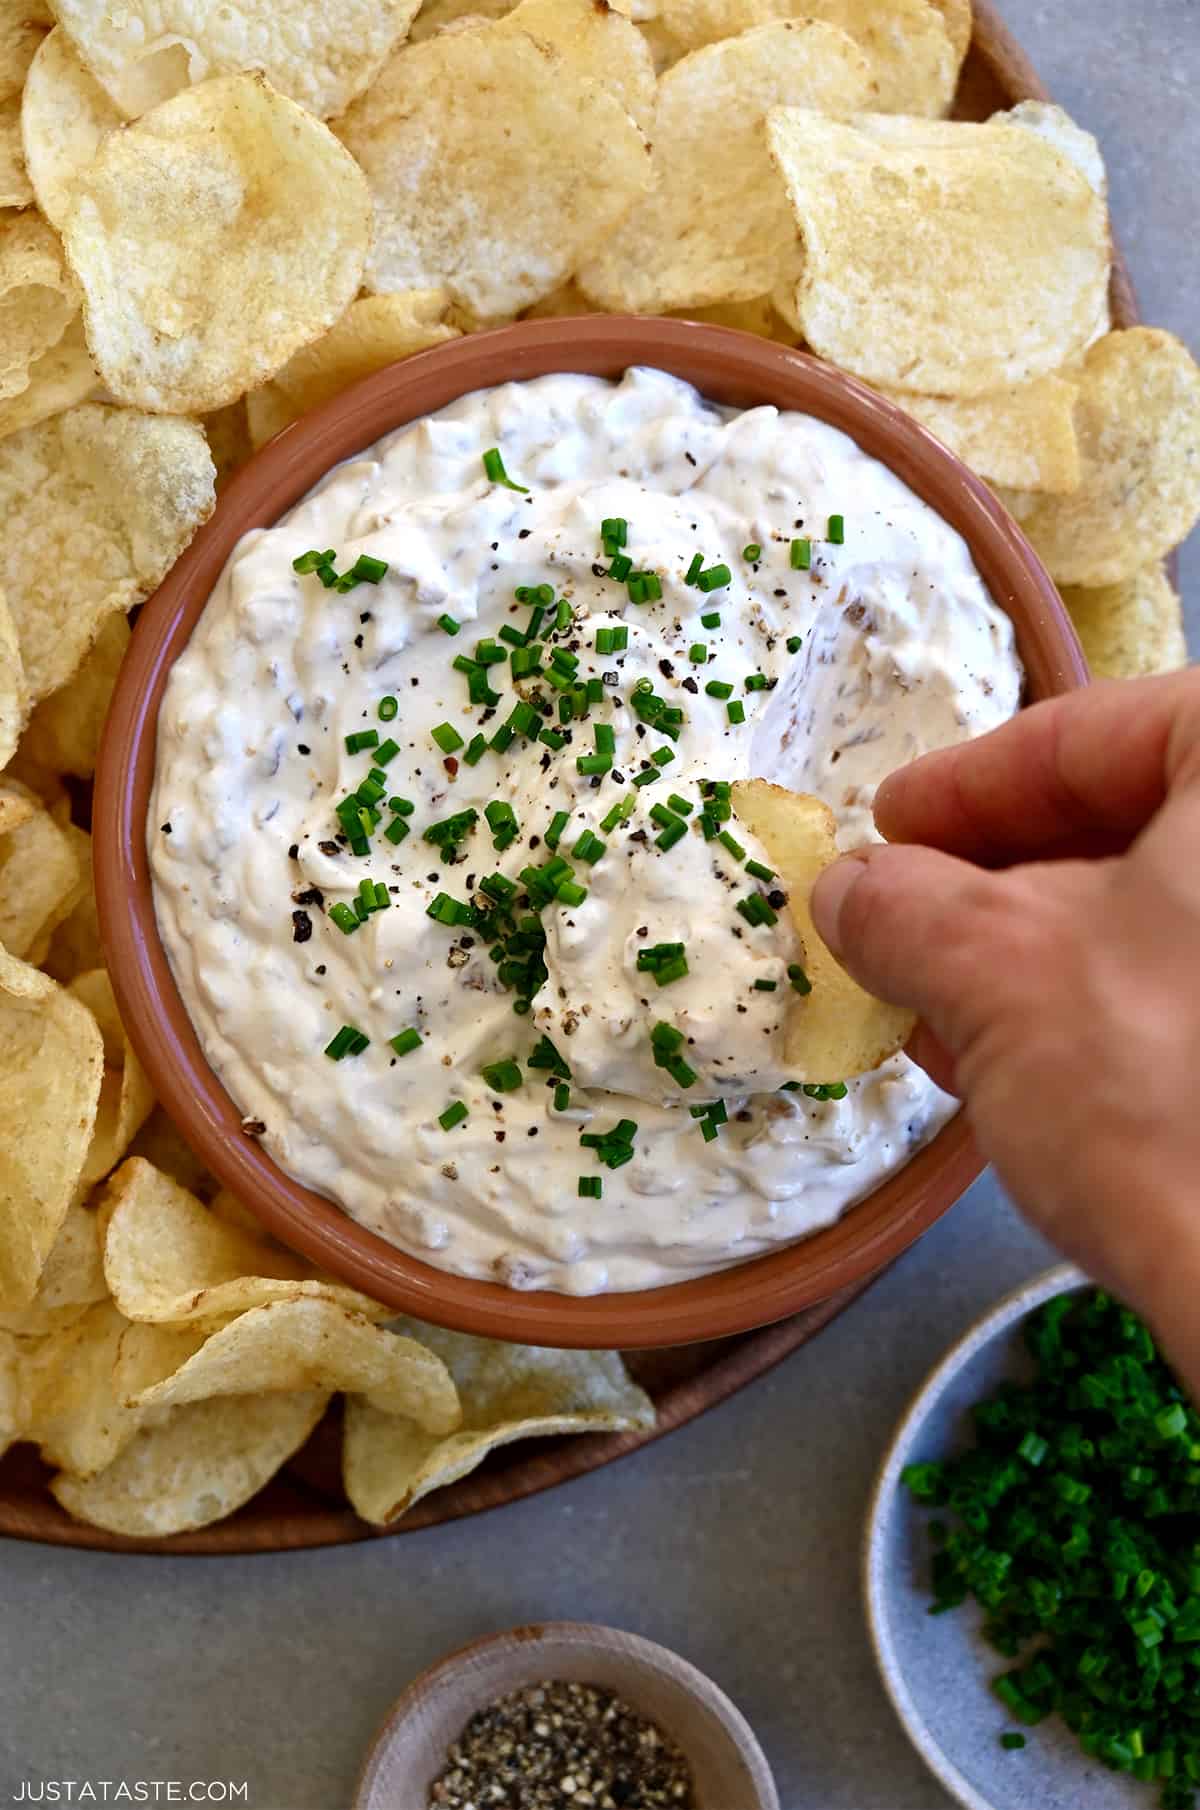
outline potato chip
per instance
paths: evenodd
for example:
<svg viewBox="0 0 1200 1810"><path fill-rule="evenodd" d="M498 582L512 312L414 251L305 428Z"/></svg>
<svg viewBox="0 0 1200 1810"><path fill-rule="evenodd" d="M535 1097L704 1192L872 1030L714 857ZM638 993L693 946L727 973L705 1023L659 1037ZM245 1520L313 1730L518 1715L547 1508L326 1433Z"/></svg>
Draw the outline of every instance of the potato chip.
<svg viewBox="0 0 1200 1810"><path fill-rule="evenodd" d="M81 315L69 325L61 339L28 367L28 383L16 394L0 401L0 439L59 414L94 395L101 387L85 342Z"/></svg>
<svg viewBox="0 0 1200 1810"><path fill-rule="evenodd" d="M105 1058L105 1071L92 1142L83 1169L81 1185L89 1187L109 1173L125 1153L134 1135L149 1115L155 1103L154 1092L122 1026L108 973L101 967L75 977L68 990L92 1011L102 1034Z"/></svg>
<svg viewBox="0 0 1200 1810"><path fill-rule="evenodd" d="M207 78L240 71L261 72L275 89L322 119L341 113L371 81L395 45L406 35L420 0L341 0L333 7L324 0L244 0L218 5L187 0L131 0L116 7L107 0L55 0L55 11L64 31L71 35L84 62L127 118L134 119Z"/></svg>
<svg viewBox="0 0 1200 1810"><path fill-rule="evenodd" d="M35 1297L26 1307L0 1312L0 1331L30 1338L60 1331L78 1322L91 1306L108 1298L103 1271L96 1213L89 1207L75 1202L69 1209L41 1275Z"/></svg>
<svg viewBox="0 0 1200 1810"><path fill-rule="evenodd" d="M372 1319L388 1317L389 1311L351 1288L320 1278L310 1265L261 1236L224 1221L168 1175L141 1158L132 1158L112 1177L105 1195L104 1266L111 1295L129 1320L187 1322L219 1319L269 1302L313 1298Z"/></svg>
<svg viewBox="0 0 1200 1810"><path fill-rule="evenodd" d="M201 1402L169 1414L162 1423L143 1429L108 1468L88 1481L65 1472L52 1479L50 1489L63 1508L77 1519L127 1537L161 1537L198 1528L229 1515L258 1492L307 1439L323 1415L329 1397L322 1391L291 1395L243 1396Z"/></svg>
<svg viewBox="0 0 1200 1810"><path fill-rule="evenodd" d="M79 174L89 166L106 135L124 122L122 115L82 63L69 36L59 27L44 38L29 70L21 101L21 135L25 165L39 208L53 226L61 228Z"/></svg>
<svg viewBox="0 0 1200 1810"><path fill-rule="evenodd" d="M567 69L576 77L593 79L610 89L641 130L650 137L655 113L656 85L654 62L643 36L626 16L603 0L523 0L505 16L496 28L505 33L522 31L562 56Z"/></svg>
<svg viewBox="0 0 1200 1810"><path fill-rule="evenodd" d="M29 4L24 0L0 0L0 101L7 101L21 94L30 66L52 20L44 7L36 3Z"/></svg>
<svg viewBox="0 0 1200 1810"><path fill-rule="evenodd" d="M21 141L20 100L16 97L0 102L0 208L26 208L36 199L25 168Z"/></svg>
<svg viewBox="0 0 1200 1810"><path fill-rule="evenodd" d="M790 1002L786 1027L786 1060L797 1081L825 1085L871 1071L902 1047L915 1025L915 1014L873 999L846 973L817 934L808 905L814 883L822 870L837 858L836 819L824 801L757 779L733 783L732 800L737 817L762 841L788 892L789 910L804 950L803 963L812 990Z"/></svg>
<svg viewBox="0 0 1200 1810"><path fill-rule="evenodd" d="M294 420L378 369L458 336L458 330L445 322L450 295L443 288L364 297L354 302L339 322L320 340L296 354L271 382L246 398L248 429L255 450Z"/></svg>
<svg viewBox="0 0 1200 1810"><path fill-rule="evenodd" d="M973 28L972 0L931 0L932 5L940 12L958 67L964 61L970 46Z"/></svg>
<svg viewBox="0 0 1200 1810"><path fill-rule="evenodd" d="M250 459L254 450L249 428L246 398L241 398L205 416L202 423L216 472L216 488L218 495L237 470Z"/></svg>
<svg viewBox="0 0 1200 1810"><path fill-rule="evenodd" d="M1098 196L1105 201L1108 195L1108 179L1102 152L1097 139L1074 121L1065 111L1053 104L1029 100L1020 103L1012 109L994 114L990 123L1006 124L1021 127L1037 134L1075 164Z"/></svg>
<svg viewBox="0 0 1200 1810"><path fill-rule="evenodd" d="M649 47L656 68L661 74L684 56L709 45L735 37L744 31L780 20L808 16L798 0L661 0L649 18L639 21L640 29Z"/></svg>
<svg viewBox="0 0 1200 1810"><path fill-rule="evenodd" d="M1091 347L1082 366L1075 420L1082 461L1081 485L1069 496L1031 499L1002 495L1055 579L1061 584L1097 587L1119 583L1166 554L1188 535L1200 514L1200 369L1185 346L1168 332L1140 327L1109 334Z"/></svg>
<svg viewBox="0 0 1200 1810"><path fill-rule="evenodd" d="M131 1144L129 1155L139 1157L203 1203L211 1200L218 1190L218 1183L194 1154L164 1110L161 1106L155 1108Z"/></svg>
<svg viewBox="0 0 1200 1810"><path fill-rule="evenodd" d="M447 1436L430 1435L407 1417L386 1413L357 1395L347 1399L343 1449L343 1481L354 1511L377 1526L393 1523L428 1492L451 1483L475 1469L491 1450L519 1439L557 1434L638 1430L653 1426L656 1412L650 1398L630 1379L618 1352L554 1350L498 1343L413 1322L399 1322L402 1329L445 1361L458 1389L462 1407L462 1426Z"/></svg>
<svg viewBox="0 0 1200 1810"><path fill-rule="evenodd" d="M26 690L17 629L4 593L0 590L0 769L6 767L15 750L26 715Z"/></svg>
<svg viewBox="0 0 1200 1810"><path fill-rule="evenodd" d="M514 314L565 282L590 246L600 241L649 182L649 159L642 135L611 91L575 76L558 54L522 34L481 30L450 34L399 51L370 90L339 122L339 133L366 173L375 205L375 244L367 266L367 288L385 292L445 286L457 303L481 321Z"/></svg>
<svg viewBox="0 0 1200 1810"><path fill-rule="evenodd" d="M58 772L89 779L94 772L99 742L118 672L132 634L123 615L115 614L106 619L74 679L66 687L47 698L35 709L22 742L23 751L32 759Z"/></svg>
<svg viewBox="0 0 1200 1810"><path fill-rule="evenodd" d="M1187 664L1188 654L1180 600L1161 564L1156 563L1113 585L1094 589L1064 588L1062 594L1092 672L1096 677L1135 678L1175 670Z"/></svg>
<svg viewBox="0 0 1200 1810"><path fill-rule="evenodd" d="M775 308L770 296L764 296L740 302L719 302L704 306L676 311L676 316L732 328L791 345L796 342L796 334Z"/></svg>
<svg viewBox="0 0 1200 1810"><path fill-rule="evenodd" d="M572 278L523 311L521 318L528 319L576 317L596 312L595 305L583 292Z"/></svg>
<svg viewBox="0 0 1200 1810"><path fill-rule="evenodd" d="M344 312L358 289L370 236L370 200L362 173L326 127L255 75L219 76L180 94L121 132L110 135L77 180L62 230L69 260L83 288L87 338L98 372L116 400L176 414L216 410L275 374L297 350L317 338Z"/></svg>
<svg viewBox="0 0 1200 1810"><path fill-rule="evenodd" d="M35 1296L38 1281L70 1207L89 1146L103 1075L103 1041L92 1015L57 984L0 948L0 1302L6 1309L25 1307Z"/></svg>
<svg viewBox="0 0 1200 1810"><path fill-rule="evenodd" d="M433 37L464 20L487 22L498 20L510 13L517 0L428 0L420 9L409 33L409 43L415 44Z"/></svg>
<svg viewBox="0 0 1200 1810"><path fill-rule="evenodd" d="M61 1464L81 1476L91 1476L108 1465L136 1434L146 1417L140 1409L127 1407L118 1397L115 1382L118 1348L127 1323L110 1301L89 1306L78 1320L31 1344L20 1371L25 1437L35 1442L47 1463Z"/></svg>
<svg viewBox="0 0 1200 1810"><path fill-rule="evenodd" d="M11 955L24 958L31 955L78 903L86 889L87 879L80 867L76 843L35 797L6 781L4 791L20 800L20 811L14 813L11 802L6 813L10 826L6 831L0 824L0 942Z"/></svg>
<svg viewBox="0 0 1200 1810"><path fill-rule="evenodd" d="M0 401L27 388L32 364L59 341L79 309L78 288L64 261L61 245L53 229L33 212L0 217Z"/></svg>
<svg viewBox="0 0 1200 1810"><path fill-rule="evenodd" d="M75 824L67 824L64 829L74 848L85 886L73 910L54 928L46 955L40 965L57 980L66 986L81 973L104 965L104 953L100 939L91 868L91 837Z"/></svg>
<svg viewBox="0 0 1200 1810"><path fill-rule="evenodd" d="M23 1437L23 1412L20 1388L20 1361L23 1345L16 1335L0 1330L0 1456L12 1445Z"/></svg>
<svg viewBox="0 0 1200 1810"><path fill-rule="evenodd" d="M213 466L199 425L88 403L0 441L0 580L16 625L30 700L35 703L72 679L109 614L126 611L153 591L214 505Z"/></svg>
<svg viewBox="0 0 1200 1810"><path fill-rule="evenodd" d="M1069 362L1085 345L1107 295L1110 255L1106 209L1074 164L1037 135L1016 126L862 116L852 126L793 108L769 115L768 138L788 190L805 249L797 286L779 305L818 354L879 385L942 396L979 396L1042 377Z"/></svg>
<svg viewBox="0 0 1200 1810"><path fill-rule="evenodd" d="M456 1387L443 1361L424 1346L378 1326L328 1299L298 1298L268 1302L243 1313L207 1337L201 1348L171 1375L141 1391L132 1401L138 1407L180 1406L221 1395L291 1392L312 1387L358 1393L387 1413L409 1416L431 1434L446 1434L458 1426L461 1417Z"/></svg>
<svg viewBox="0 0 1200 1810"><path fill-rule="evenodd" d="M1079 447L1074 422L1074 405L1078 393L1076 385L1055 374L1018 387L972 398L944 398L901 391L883 392L914 417L972 469L991 483L1011 485L1049 494L1066 494L1077 488L1082 474Z"/></svg>
<svg viewBox="0 0 1200 1810"><path fill-rule="evenodd" d="M780 247L790 246L793 235L787 200L767 153L762 121L770 107L797 97L819 109L848 113L869 104L871 84L864 55L844 32L805 19L764 25L685 56L660 79L652 166L655 186L579 269L578 282L605 309L642 313L761 298L781 276ZM718 138L722 153L712 156Z"/></svg>

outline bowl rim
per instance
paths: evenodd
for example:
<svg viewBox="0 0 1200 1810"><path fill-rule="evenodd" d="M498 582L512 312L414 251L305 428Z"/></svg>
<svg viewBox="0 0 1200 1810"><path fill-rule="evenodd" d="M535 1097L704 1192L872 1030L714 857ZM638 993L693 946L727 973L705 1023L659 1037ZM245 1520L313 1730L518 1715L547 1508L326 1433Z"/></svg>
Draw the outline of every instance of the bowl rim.
<svg viewBox="0 0 1200 1810"><path fill-rule="evenodd" d="M887 1550L900 1475L922 1433L928 1415L965 1366L986 1347L1012 1330L1053 1296L1092 1287L1092 1280L1074 1263L1060 1263L1018 1285L970 1324L945 1352L915 1391L887 1443L870 1496L861 1547L863 1604L871 1646L885 1691L912 1746L945 1790L967 1810L1000 1810L980 1793L945 1753L935 1732L908 1689L887 1610Z"/></svg>
<svg viewBox="0 0 1200 1810"><path fill-rule="evenodd" d="M118 678L99 750L93 809L93 864L101 938L123 1022L161 1104L208 1168L283 1242L396 1310L461 1331L546 1346L650 1348L734 1335L780 1320L879 1270L932 1225L976 1178L983 1165L961 1112L907 1163L830 1225L788 1245L702 1276L645 1290L578 1296L512 1288L455 1274L413 1257L353 1220L340 1207L285 1175L261 1149L203 1056L158 937L146 844L146 818L153 781L157 712L163 685L233 547L248 529L274 522L334 466L390 432L476 389L565 370L613 377L633 365L651 365L685 378L712 399L745 407L766 401L831 422L901 477L963 535L995 602L1011 616L1034 696L1054 695L1087 683L1087 667L1057 590L1029 544L986 485L890 400L806 353L732 329L680 320L609 315L523 322L451 341L370 375L278 434L228 483L211 516L143 608Z"/></svg>
<svg viewBox="0 0 1200 1810"><path fill-rule="evenodd" d="M751 1724L729 1695L693 1662L650 1638L602 1623L561 1620L522 1624L473 1639L442 1656L412 1679L380 1720L360 1770L351 1810L370 1810L377 1776L393 1744L431 1693L444 1698L470 1661L499 1648L525 1642L532 1651L540 1646L577 1649L621 1657L664 1674L717 1722L745 1767L759 1810L779 1810L779 1800L770 1765ZM464 1722L475 1710L464 1697L462 1708Z"/></svg>

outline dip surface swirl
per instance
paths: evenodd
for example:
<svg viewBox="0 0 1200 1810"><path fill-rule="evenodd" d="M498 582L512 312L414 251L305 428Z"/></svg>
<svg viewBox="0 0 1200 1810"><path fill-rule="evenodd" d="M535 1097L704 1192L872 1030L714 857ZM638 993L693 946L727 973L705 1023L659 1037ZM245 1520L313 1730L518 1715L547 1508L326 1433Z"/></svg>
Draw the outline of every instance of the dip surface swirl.
<svg viewBox="0 0 1200 1810"><path fill-rule="evenodd" d="M211 1066L281 1167L405 1250L458 1274L576 1294L650 1287L723 1268L830 1223L932 1137L956 1105L901 1055L825 1100L786 1089L782 1031L799 947L761 847L724 809L711 786L757 774L829 802L845 848L872 837L871 799L885 774L921 753L992 729L1017 710L1022 679L1009 619L993 604L957 532L847 436L805 415L717 408L662 371L633 369L618 383L564 374L469 395L335 468L286 518L240 541L166 685L147 830L159 927L182 996ZM363 556L380 578L340 590L292 562L326 550L345 573ZM375 770L386 782L353 839L337 809ZM556 862L570 868L562 893L542 902L520 875ZM682 943L684 971L660 986L654 968L679 959L654 953ZM517 490L486 475L482 454L495 447ZM325 1053L343 1026L360 1034L339 1060ZM385 908L354 915L366 879ZM487 934L508 913L513 946Z"/></svg>

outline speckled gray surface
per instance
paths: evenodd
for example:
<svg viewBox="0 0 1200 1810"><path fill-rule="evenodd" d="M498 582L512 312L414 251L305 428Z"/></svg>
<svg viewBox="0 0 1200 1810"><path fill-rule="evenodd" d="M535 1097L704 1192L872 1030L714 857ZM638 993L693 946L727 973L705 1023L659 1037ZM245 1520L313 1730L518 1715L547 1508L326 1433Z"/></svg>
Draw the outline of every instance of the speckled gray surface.
<svg viewBox="0 0 1200 1810"><path fill-rule="evenodd" d="M909 1748L875 1675L860 1605L857 1540L878 1455L910 1394L945 1346L994 1298L1046 1264L1051 1255L986 1180L831 1331L748 1392L657 1447L555 1493L468 1523L363 1547L276 1557L217 1561L117 1558L5 1543L0 1550L0 1798L37 1795L50 1780L88 1780L102 1802L102 1781L151 1781L247 1780L251 1810L345 1810L360 1755L388 1705L414 1673L456 1642L527 1619L574 1616L617 1623L675 1647L717 1678L754 1722L774 1767L784 1810L946 1810L949 1801ZM1112 174L1114 211L1148 317L1200 345L1200 0L1003 0L1003 9L1056 95L1102 138ZM1194 647L1200 646L1200 544L1182 562Z"/></svg>

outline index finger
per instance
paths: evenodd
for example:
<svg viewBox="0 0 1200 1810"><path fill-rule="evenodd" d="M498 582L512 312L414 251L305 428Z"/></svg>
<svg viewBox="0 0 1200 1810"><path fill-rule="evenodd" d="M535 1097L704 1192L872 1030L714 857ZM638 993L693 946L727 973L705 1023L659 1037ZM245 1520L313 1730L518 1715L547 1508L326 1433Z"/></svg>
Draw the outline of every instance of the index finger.
<svg viewBox="0 0 1200 1810"><path fill-rule="evenodd" d="M925 844L983 864L1035 857L1087 838L1129 840L1160 807L1171 785L1192 775L1200 782L1200 668L1138 681L1106 681L1031 707L985 737L927 755L886 778L875 800L875 823L888 841Z"/></svg>

